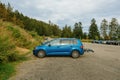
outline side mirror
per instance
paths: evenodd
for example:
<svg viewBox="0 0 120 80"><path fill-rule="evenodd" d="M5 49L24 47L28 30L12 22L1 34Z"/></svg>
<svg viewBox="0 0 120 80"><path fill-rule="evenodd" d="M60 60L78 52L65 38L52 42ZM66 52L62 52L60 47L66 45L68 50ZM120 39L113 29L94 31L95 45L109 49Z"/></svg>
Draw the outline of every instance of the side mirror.
<svg viewBox="0 0 120 80"><path fill-rule="evenodd" d="M42 41L41 45L45 44L43 43Z"/></svg>

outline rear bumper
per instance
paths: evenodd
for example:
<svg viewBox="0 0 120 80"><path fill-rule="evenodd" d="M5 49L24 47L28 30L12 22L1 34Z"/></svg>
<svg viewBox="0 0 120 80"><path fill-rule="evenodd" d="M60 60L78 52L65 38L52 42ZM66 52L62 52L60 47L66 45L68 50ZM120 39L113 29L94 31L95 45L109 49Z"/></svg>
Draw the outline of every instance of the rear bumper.
<svg viewBox="0 0 120 80"><path fill-rule="evenodd" d="M83 55L84 54L84 50L83 48L80 52L80 55Z"/></svg>

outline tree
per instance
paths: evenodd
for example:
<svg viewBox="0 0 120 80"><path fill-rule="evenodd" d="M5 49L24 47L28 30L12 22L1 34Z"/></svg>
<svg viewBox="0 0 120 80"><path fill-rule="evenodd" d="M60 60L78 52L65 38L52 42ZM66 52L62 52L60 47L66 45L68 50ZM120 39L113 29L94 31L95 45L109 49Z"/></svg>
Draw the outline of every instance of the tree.
<svg viewBox="0 0 120 80"><path fill-rule="evenodd" d="M108 23L106 19L103 19L101 23L101 27L100 28L102 37L104 38L102 39L106 39L104 40L108 39L108 34L107 36L108 31L107 33L108 29Z"/></svg>
<svg viewBox="0 0 120 80"><path fill-rule="evenodd" d="M87 39L87 33L85 31L83 34L83 39Z"/></svg>
<svg viewBox="0 0 120 80"><path fill-rule="evenodd" d="M8 3L7 8L7 18L6 16L7 20L8 21L12 21L12 17L14 16L13 9L10 4L11 3Z"/></svg>
<svg viewBox="0 0 120 80"><path fill-rule="evenodd" d="M109 35L111 40L117 39L118 38L117 34L117 30L119 26L118 22L116 18L112 18L112 19L109 25Z"/></svg>
<svg viewBox="0 0 120 80"><path fill-rule="evenodd" d="M4 17L6 8L5 9L5 5L0 2L0 19Z"/></svg>
<svg viewBox="0 0 120 80"><path fill-rule="evenodd" d="M82 40L83 36L82 25L82 23L80 21L79 23L75 23L74 25L73 34L74 37L79 39L80 37Z"/></svg>
<svg viewBox="0 0 120 80"><path fill-rule="evenodd" d="M120 39L120 25L119 25L116 32L117 32L117 37L119 41Z"/></svg>
<svg viewBox="0 0 120 80"><path fill-rule="evenodd" d="M52 28L53 35L56 36L61 36L61 30L58 28L60 27L54 24Z"/></svg>
<svg viewBox="0 0 120 80"><path fill-rule="evenodd" d="M71 27L66 25L65 24L65 28L64 26L62 32L61 37L65 37L69 38L73 36L72 35Z"/></svg>
<svg viewBox="0 0 120 80"><path fill-rule="evenodd" d="M91 21L91 24L89 30L89 38L91 39L95 39L95 40L100 38L100 36L96 22L97 21L93 18Z"/></svg>
<svg viewBox="0 0 120 80"><path fill-rule="evenodd" d="M56 36L60 36L61 34L61 28L60 30L59 26L58 26L54 24L50 22L52 21L49 21L49 24L42 21L31 18L27 16L24 16L21 12L20 14L18 10L13 11L13 9L9 3L7 4L9 5L6 5L0 2L0 20L7 21L11 22L18 25L22 28L26 30L31 31L38 32L36 33L40 35L41 37L43 35L48 36L52 36L50 35Z"/></svg>

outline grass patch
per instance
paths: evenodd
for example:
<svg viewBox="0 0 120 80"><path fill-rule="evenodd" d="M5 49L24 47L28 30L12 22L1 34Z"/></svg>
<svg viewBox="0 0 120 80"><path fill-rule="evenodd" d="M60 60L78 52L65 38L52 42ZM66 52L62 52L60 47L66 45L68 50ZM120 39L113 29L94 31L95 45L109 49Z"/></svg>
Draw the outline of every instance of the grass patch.
<svg viewBox="0 0 120 80"><path fill-rule="evenodd" d="M22 54L18 61L14 62L4 63L0 63L0 80L8 80L11 76L15 74L16 70L16 67L15 66L23 61L29 60L29 58L28 58L23 55Z"/></svg>
<svg viewBox="0 0 120 80"><path fill-rule="evenodd" d="M4 63L6 64L0 64L0 80L8 80L8 78L13 74L11 73L15 72L15 66L13 64L9 63Z"/></svg>
<svg viewBox="0 0 120 80"><path fill-rule="evenodd" d="M92 40L88 39L83 39L80 41L84 42L91 43Z"/></svg>

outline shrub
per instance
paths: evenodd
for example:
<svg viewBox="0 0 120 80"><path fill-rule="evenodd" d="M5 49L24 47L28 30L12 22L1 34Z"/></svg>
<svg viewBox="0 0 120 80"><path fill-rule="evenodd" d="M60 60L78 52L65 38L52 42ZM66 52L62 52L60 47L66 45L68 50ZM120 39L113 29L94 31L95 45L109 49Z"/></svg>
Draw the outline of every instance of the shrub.
<svg viewBox="0 0 120 80"><path fill-rule="evenodd" d="M2 36L2 38L0 35L0 63L6 62L9 61L8 58L8 54L11 54L9 53L14 52L15 46L10 40L8 37L6 37Z"/></svg>
<svg viewBox="0 0 120 80"><path fill-rule="evenodd" d="M21 36L19 29L11 27L12 26L7 26L7 29L11 31L12 31L12 33L13 37L18 38L22 37Z"/></svg>
<svg viewBox="0 0 120 80"><path fill-rule="evenodd" d="M34 37L38 36L37 32L32 31L30 32L29 32L32 37Z"/></svg>
<svg viewBox="0 0 120 80"><path fill-rule="evenodd" d="M22 33L19 29L20 28L15 27L7 26L7 30L11 31L12 35L13 36L15 41L15 45L20 47L29 48L29 46L31 45L31 41L30 43L29 39L26 38L24 34L22 36L21 32Z"/></svg>
<svg viewBox="0 0 120 80"><path fill-rule="evenodd" d="M0 37L0 63L11 62L20 60L24 58L25 57L21 55L20 56L16 50L15 52L15 46L12 42L11 44L10 38L6 37Z"/></svg>
<svg viewBox="0 0 120 80"><path fill-rule="evenodd" d="M11 62L19 60L19 55L15 53L11 53L7 55L8 62L9 61Z"/></svg>
<svg viewBox="0 0 120 80"><path fill-rule="evenodd" d="M0 55L0 63L6 63L4 62L8 61L7 57L2 55Z"/></svg>

